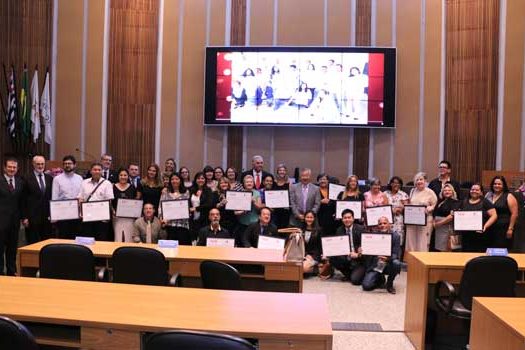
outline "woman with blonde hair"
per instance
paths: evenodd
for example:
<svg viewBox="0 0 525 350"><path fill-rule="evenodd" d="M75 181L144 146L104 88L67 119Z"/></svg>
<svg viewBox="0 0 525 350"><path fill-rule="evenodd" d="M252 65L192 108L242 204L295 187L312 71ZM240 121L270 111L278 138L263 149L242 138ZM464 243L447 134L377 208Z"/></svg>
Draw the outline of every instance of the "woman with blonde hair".
<svg viewBox="0 0 525 350"><path fill-rule="evenodd" d="M158 212L158 208L160 200L161 192L163 188L163 182L161 178L161 174L160 169L158 165L153 163L148 166L146 176L141 180L142 190L142 198L144 204L153 204L156 213Z"/></svg>
<svg viewBox="0 0 525 350"><path fill-rule="evenodd" d="M433 213L435 234L435 249L438 251L449 251L451 250L448 243L449 237L453 231L452 223L453 221L453 211L459 207L460 203L457 198L457 194L452 184L446 183L442 188L439 197L440 198Z"/></svg>
<svg viewBox="0 0 525 350"><path fill-rule="evenodd" d="M414 177L414 187L411 191L409 197L409 205L424 205L427 218L427 224L424 226L406 225L406 251L429 251L430 236L433 228L433 219L432 214L437 203L437 198L434 192L428 186L426 173L418 172Z"/></svg>

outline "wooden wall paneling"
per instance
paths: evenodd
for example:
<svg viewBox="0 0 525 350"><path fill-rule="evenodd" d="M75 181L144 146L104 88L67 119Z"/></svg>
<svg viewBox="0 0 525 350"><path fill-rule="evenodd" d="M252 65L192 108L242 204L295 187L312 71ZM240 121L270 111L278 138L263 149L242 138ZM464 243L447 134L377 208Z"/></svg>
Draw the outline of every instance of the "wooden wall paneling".
<svg viewBox="0 0 525 350"><path fill-rule="evenodd" d="M502 170L518 170L520 165L521 115L525 101L522 100L523 92L524 58L525 30L525 21L523 21L523 15L525 12L525 1L507 1L507 13L501 15L506 17L506 37L505 60L504 114L503 135L503 147Z"/></svg>
<svg viewBox="0 0 525 350"><path fill-rule="evenodd" d="M420 24L421 4L420 0L397 1L396 15L397 31L397 98L396 121L394 174L402 177L405 182L411 181L417 169L418 126L419 90L419 76Z"/></svg>
<svg viewBox="0 0 525 350"><path fill-rule="evenodd" d="M182 82L182 103L181 136L180 144L181 164L190 168L193 173L203 168L202 150L203 140L203 117L204 63L206 29L204 24L206 17L206 0L193 0L190 2L185 0L184 13L183 49Z"/></svg>
<svg viewBox="0 0 525 350"><path fill-rule="evenodd" d="M110 42L108 92L107 145L107 151L113 155L115 167L127 165L131 161L138 161L143 170L154 158L155 116L156 92L156 71L158 36L158 25L159 3L153 0L136 1L112 0L110 14Z"/></svg>
<svg viewBox="0 0 525 350"><path fill-rule="evenodd" d="M495 164L497 113L498 55L499 1L493 0L482 1L448 0L446 4L447 20L446 36L447 42L447 77L445 151L446 157L454 164L456 177L461 180L480 180L482 170L494 169Z"/></svg>

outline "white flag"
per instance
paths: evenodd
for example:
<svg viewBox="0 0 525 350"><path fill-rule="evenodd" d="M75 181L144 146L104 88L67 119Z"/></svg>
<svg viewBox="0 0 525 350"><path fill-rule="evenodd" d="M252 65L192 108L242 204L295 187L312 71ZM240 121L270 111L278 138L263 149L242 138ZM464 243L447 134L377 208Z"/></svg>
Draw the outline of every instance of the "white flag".
<svg viewBox="0 0 525 350"><path fill-rule="evenodd" d="M52 130L52 126L50 102L49 79L49 71L46 74L43 92L41 96L40 107L40 112L42 117L44 121L45 135L45 141L47 144L51 144L53 139Z"/></svg>
<svg viewBox="0 0 525 350"><path fill-rule="evenodd" d="M39 71L35 70L31 85L31 93L30 91L31 97L31 120L32 124L31 131L33 138L34 143L36 143L38 139L39 135L41 131L40 114L39 87L38 80L38 72Z"/></svg>

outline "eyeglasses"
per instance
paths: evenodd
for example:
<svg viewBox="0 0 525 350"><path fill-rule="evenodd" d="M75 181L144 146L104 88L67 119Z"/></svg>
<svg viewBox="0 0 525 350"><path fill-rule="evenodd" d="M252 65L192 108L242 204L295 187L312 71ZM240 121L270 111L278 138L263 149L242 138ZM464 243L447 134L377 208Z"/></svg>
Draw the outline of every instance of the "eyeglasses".
<svg viewBox="0 0 525 350"><path fill-rule="evenodd" d="M448 169L448 166L438 166L438 168L443 169Z"/></svg>

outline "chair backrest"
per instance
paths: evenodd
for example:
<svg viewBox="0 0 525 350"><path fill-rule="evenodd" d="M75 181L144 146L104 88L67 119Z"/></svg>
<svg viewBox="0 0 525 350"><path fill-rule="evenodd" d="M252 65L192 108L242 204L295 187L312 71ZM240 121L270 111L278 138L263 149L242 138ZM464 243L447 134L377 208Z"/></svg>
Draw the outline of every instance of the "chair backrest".
<svg viewBox="0 0 525 350"><path fill-rule="evenodd" d="M168 284L169 276L167 270L167 263L164 255L159 251L151 248L139 247L120 247L114 251L112 259L113 267L113 282L118 283L165 286Z"/></svg>
<svg viewBox="0 0 525 350"><path fill-rule="evenodd" d="M74 244L50 244L43 247L40 251L40 267L40 277L45 278L90 281L95 281L95 259L91 250L85 246Z"/></svg>
<svg viewBox="0 0 525 350"><path fill-rule="evenodd" d="M182 350L255 350L256 348L250 343L243 339L231 336L216 334L202 332L188 331L169 331L151 335L146 341L144 350L169 350L173 349Z"/></svg>
<svg viewBox="0 0 525 350"><path fill-rule="evenodd" d="M242 290L240 273L232 266L222 262L207 260L200 263L200 271L203 288L210 289L233 290Z"/></svg>
<svg viewBox="0 0 525 350"><path fill-rule="evenodd" d="M0 316L0 349L19 350L37 350L38 347L33 336L26 327L16 321L13 320L6 317Z"/></svg>
<svg viewBox="0 0 525 350"><path fill-rule="evenodd" d="M518 270L518 266L515 260L506 256L481 256L472 259L466 264L460 284L458 298L465 307L470 310L472 309L472 299L474 296L485 297L515 297L515 287Z"/></svg>

